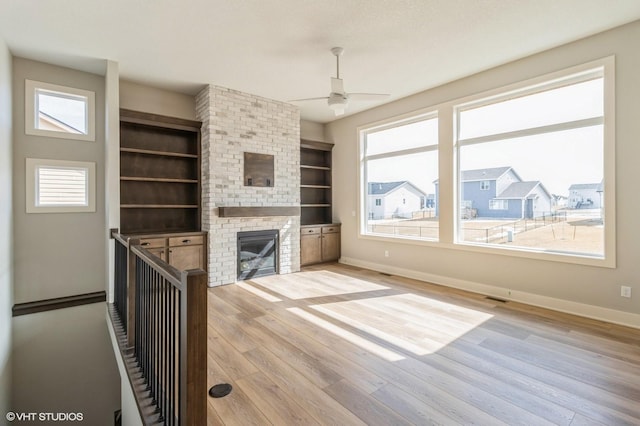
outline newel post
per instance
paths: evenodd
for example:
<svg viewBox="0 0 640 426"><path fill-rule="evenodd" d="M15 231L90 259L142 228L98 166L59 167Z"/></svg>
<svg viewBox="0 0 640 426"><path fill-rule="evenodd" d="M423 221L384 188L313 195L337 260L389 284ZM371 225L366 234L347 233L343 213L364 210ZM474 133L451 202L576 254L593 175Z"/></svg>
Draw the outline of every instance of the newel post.
<svg viewBox="0 0 640 426"><path fill-rule="evenodd" d="M207 424L207 280L207 274L201 270L182 271L183 290L181 294L181 303L180 326L181 333L180 350L180 361L181 381L180 386L183 390L180 400L180 424L197 426Z"/></svg>

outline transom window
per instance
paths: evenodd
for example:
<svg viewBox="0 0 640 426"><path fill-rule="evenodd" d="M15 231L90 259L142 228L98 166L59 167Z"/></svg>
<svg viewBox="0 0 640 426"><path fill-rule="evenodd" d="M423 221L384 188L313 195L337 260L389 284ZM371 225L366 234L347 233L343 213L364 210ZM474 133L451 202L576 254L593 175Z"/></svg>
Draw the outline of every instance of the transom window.
<svg viewBox="0 0 640 426"><path fill-rule="evenodd" d="M26 111L25 130L26 134L59 138L91 141L95 140L95 92L30 80L25 80L26 95L25 99Z"/></svg>

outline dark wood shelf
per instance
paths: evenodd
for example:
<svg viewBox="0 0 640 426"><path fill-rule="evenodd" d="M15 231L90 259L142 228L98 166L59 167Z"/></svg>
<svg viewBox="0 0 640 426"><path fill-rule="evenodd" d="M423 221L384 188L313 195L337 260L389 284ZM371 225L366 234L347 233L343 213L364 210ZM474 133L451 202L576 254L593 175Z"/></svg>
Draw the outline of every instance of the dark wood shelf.
<svg viewBox="0 0 640 426"><path fill-rule="evenodd" d="M330 167L322 166L304 165L302 165L301 163L300 168L305 169L310 169L321 170L330 171L331 169Z"/></svg>
<svg viewBox="0 0 640 426"><path fill-rule="evenodd" d="M181 183L196 184L200 182L195 179L189 179L167 178L140 177L122 176L120 178L121 181L151 182L155 182L176 183Z"/></svg>
<svg viewBox="0 0 640 426"><path fill-rule="evenodd" d="M142 208L147 209L196 209L200 207L197 205L181 205L159 204L121 204L121 208L126 209Z"/></svg>
<svg viewBox="0 0 640 426"><path fill-rule="evenodd" d="M200 131L201 123L193 121L121 109L120 114L120 171L121 233L126 234L134 233L181 232L199 231L201 226L200 149Z"/></svg>
<svg viewBox="0 0 640 426"><path fill-rule="evenodd" d="M329 189L332 187L329 185L300 185L301 188L318 189Z"/></svg>
<svg viewBox="0 0 640 426"><path fill-rule="evenodd" d="M331 150L334 145L326 143L301 140L300 155L300 175L301 225L311 225L323 223L331 223L332 219L331 199L332 197L331 168Z"/></svg>

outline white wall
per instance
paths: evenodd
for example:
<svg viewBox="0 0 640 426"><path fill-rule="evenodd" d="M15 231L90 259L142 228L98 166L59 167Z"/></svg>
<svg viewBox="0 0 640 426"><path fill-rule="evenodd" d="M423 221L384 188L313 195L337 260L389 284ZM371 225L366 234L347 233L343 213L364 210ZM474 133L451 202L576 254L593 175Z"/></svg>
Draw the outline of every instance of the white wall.
<svg viewBox="0 0 640 426"><path fill-rule="evenodd" d="M195 96L169 91L126 80L120 80L120 86L119 91L121 108L173 117L196 120Z"/></svg>
<svg viewBox="0 0 640 426"><path fill-rule="evenodd" d="M637 162L640 157L640 145L637 141L640 130L639 109L640 89L640 51L637 44L640 39L640 21L598 35L525 58L380 107L327 124L325 129L327 141L336 143L333 151L334 217L342 223L342 255L344 261L391 272L425 278L448 285L470 288L494 289L506 296L509 290L533 303L551 305L597 317L603 317L640 326L640 264L637 259L640 248L640 231L637 214L640 209L640 199L637 195ZM506 85L605 57L616 54L616 185L617 267L613 269L531 259L446 248L358 238L357 220L350 213L357 210L358 178L357 127L395 116ZM630 299L620 297L620 284L635 287L634 297ZM441 205L450 203L451 195L440 193ZM450 153L441 153L446 161L453 160ZM390 258L384 258L384 250L389 250Z"/></svg>
<svg viewBox="0 0 640 426"><path fill-rule="evenodd" d="M13 302L13 261L12 244L13 240L11 195L12 191L12 84L11 76L12 72L12 60L11 55L4 41L0 37L0 111L3 111L0 115L0 236L0 288L0 416L9 411L11 392L11 343L12 339L11 324L11 310Z"/></svg>

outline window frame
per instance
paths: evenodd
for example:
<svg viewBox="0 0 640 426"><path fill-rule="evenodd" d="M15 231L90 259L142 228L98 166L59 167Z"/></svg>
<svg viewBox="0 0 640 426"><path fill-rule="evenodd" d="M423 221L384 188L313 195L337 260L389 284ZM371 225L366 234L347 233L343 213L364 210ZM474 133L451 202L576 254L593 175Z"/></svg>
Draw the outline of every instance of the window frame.
<svg viewBox="0 0 640 426"><path fill-rule="evenodd" d="M524 247L500 246L488 244L481 244L465 241L459 238L459 230L461 215L454 208L454 245L483 252L500 253L515 256L614 268L616 264L615 247L615 56L610 56L596 60L481 93L456 100L453 104L454 137L453 141L455 158L454 169L456 193L453 201L457 206L458 196L461 190L459 151L461 145L458 139L459 127L457 111L492 104L517 96L523 96L583 81L586 76L594 74L599 68L603 79L603 118L581 120L603 125L603 173L606 196L604 206L604 252L602 256L596 254L565 252ZM479 143L495 138L496 134L463 140L464 145ZM562 124L545 126L549 131L562 130L572 127ZM499 136L525 135L528 129L522 131L508 132Z"/></svg>
<svg viewBox="0 0 640 426"><path fill-rule="evenodd" d="M26 184L26 213L92 213L96 211L96 162L73 161L46 159L26 158L25 178ZM37 172L40 167L67 168L79 169L87 169L86 185L87 205L39 205L36 200L40 190L36 186L38 182Z"/></svg>
<svg viewBox="0 0 640 426"><path fill-rule="evenodd" d="M413 242L420 244L436 244L440 239L418 238L412 236L375 233L366 231L369 218L368 203L367 204L368 190L367 161L405 155L436 151L438 155L438 164L440 168L440 148L439 137L440 131L438 131L438 142L432 145L411 148L370 155L366 156L366 138L367 134L433 119L438 120L438 108L425 108L362 126L357 128L359 144L358 159L359 163L358 172L358 187L359 199L357 216L358 220L358 238L385 240L389 239Z"/></svg>
<svg viewBox="0 0 640 426"><path fill-rule="evenodd" d="M87 90L26 79L25 82L25 132L27 135L51 137L53 138L86 141L95 141L95 92ZM38 113L37 109L38 103L36 99L39 90L60 94L75 98L78 97L86 98L85 109L85 115L86 133L70 133L37 128Z"/></svg>
<svg viewBox="0 0 640 426"><path fill-rule="evenodd" d="M537 260L611 268L616 268L616 245L615 148L615 56L613 55L543 74L536 77L504 85L500 87L453 99L411 112L375 122L361 125L356 128L356 136L358 140L358 195L357 214L358 238L390 243L397 243L447 249ZM606 224L604 232L604 256L592 256L582 253L536 250L518 247L501 247L494 245L477 245L468 242L458 241L458 223L461 213L458 201L461 185L459 173L459 156L457 152L457 123L455 107L468 103L499 98L509 92L520 92L524 88L546 85L552 80L564 80L568 76L589 71L599 67L603 67L604 85L603 162L604 180L604 191L607 195L602 206L605 212ZM365 169L364 154L363 131L382 127L426 113L434 114L438 120L438 155L440 191L439 208L439 240L418 239L409 237L385 234L372 234L366 232L367 190L366 186L367 178Z"/></svg>

